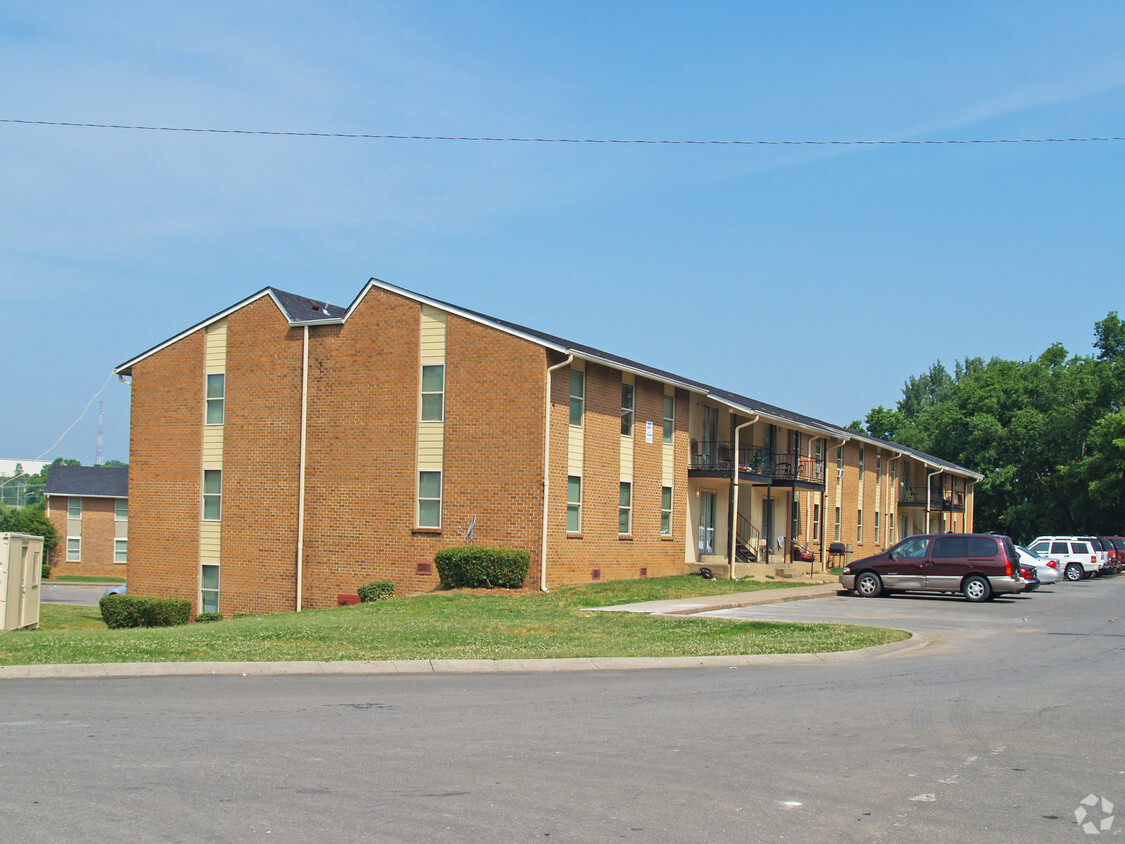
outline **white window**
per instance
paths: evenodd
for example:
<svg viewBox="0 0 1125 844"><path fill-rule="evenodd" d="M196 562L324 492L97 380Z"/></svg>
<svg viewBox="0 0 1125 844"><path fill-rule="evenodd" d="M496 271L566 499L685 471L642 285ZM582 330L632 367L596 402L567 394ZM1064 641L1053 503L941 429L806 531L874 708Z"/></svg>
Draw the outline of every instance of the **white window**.
<svg viewBox="0 0 1125 844"><path fill-rule="evenodd" d="M675 397L671 395L664 395L663 430L663 442L669 444L673 442L675 404Z"/></svg>
<svg viewBox="0 0 1125 844"><path fill-rule="evenodd" d="M878 542L878 538L880 534L880 514L877 510L874 515L874 537L876 542Z"/></svg>
<svg viewBox="0 0 1125 844"><path fill-rule="evenodd" d="M577 533L581 531L581 492L582 480L580 476L568 476L567 505L567 533Z"/></svg>
<svg viewBox="0 0 1125 844"><path fill-rule="evenodd" d="M634 385L629 383L622 383L621 427L621 434L624 436L631 436L633 431L634 418L635 414L635 400Z"/></svg>
<svg viewBox="0 0 1125 844"><path fill-rule="evenodd" d="M661 511L661 536L670 536L672 532L671 528L672 520L672 487L662 486Z"/></svg>
<svg viewBox="0 0 1125 844"><path fill-rule="evenodd" d="M856 535L858 544L863 542L863 512L860 508L857 512L857 528Z"/></svg>
<svg viewBox="0 0 1125 844"><path fill-rule="evenodd" d="M441 505L442 473L438 471L420 471L419 476L418 517L418 526L425 528L441 528Z"/></svg>
<svg viewBox="0 0 1125 844"><path fill-rule="evenodd" d="M206 377L206 425L222 425L224 421L225 373L208 373Z"/></svg>
<svg viewBox="0 0 1125 844"><path fill-rule="evenodd" d="M882 472L882 455L877 453L876 460L876 480L877 484L881 482Z"/></svg>
<svg viewBox="0 0 1125 844"><path fill-rule="evenodd" d="M844 463L843 458L843 446L837 447L836 461L838 472L838 477L843 476L839 473L842 472Z"/></svg>
<svg viewBox="0 0 1125 844"><path fill-rule="evenodd" d="M81 519L82 513L82 498L72 496L68 498L68 519Z"/></svg>
<svg viewBox="0 0 1125 844"><path fill-rule="evenodd" d="M114 563L127 563L127 539L114 539Z"/></svg>
<svg viewBox="0 0 1125 844"><path fill-rule="evenodd" d="M583 423L585 386L584 381L584 371L575 369L570 369L570 409L569 424L580 428Z"/></svg>
<svg viewBox="0 0 1125 844"><path fill-rule="evenodd" d="M423 365L421 376L421 421L443 421L444 387L444 365Z"/></svg>
<svg viewBox="0 0 1125 844"><path fill-rule="evenodd" d="M620 482L619 505L619 534L626 535L631 533L631 483L625 482Z"/></svg>
<svg viewBox="0 0 1125 844"><path fill-rule="evenodd" d="M891 518L889 513L886 521L887 527L887 546L889 547L893 545L895 541L895 533L894 520ZM893 471L893 464L892 466L892 473Z"/></svg>
<svg viewBox="0 0 1125 844"><path fill-rule="evenodd" d="M841 541L841 508L837 505L835 508L834 537L835 541Z"/></svg>
<svg viewBox="0 0 1125 844"><path fill-rule="evenodd" d="M203 519L209 521L217 521L221 519L222 473L219 469L206 469L203 473Z"/></svg>
<svg viewBox="0 0 1125 844"><path fill-rule="evenodd" d="M124 522L128 520L128 504L127 499L115 499L115 521Z"/></svg>
<svg viewBox="0 0 1125 844"><path fill-rule="evenodd" d="M68 537L66 541L66 557L67 561L75 562L81 560L81 542L80 538L74 538Z"/></svg>
<svg viewBox="0 0 1125 844"><path fill-rule="evenodd" d="M814 503L813 508L813 541L817 543L820 539L820 533L821 503Z"/></svg>
<svg viewBox="0 0 1125 844"><path fill-rule="evenodd" d="M219 613L219 566L213 565L201 565L200 612Z"/></svg>

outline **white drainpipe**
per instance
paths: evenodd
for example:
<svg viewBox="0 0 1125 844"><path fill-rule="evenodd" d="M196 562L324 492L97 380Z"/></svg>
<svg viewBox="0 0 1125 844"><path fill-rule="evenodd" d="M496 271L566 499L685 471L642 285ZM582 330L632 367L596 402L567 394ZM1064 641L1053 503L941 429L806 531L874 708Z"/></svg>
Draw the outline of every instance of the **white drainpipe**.
<svg viewBox="0 0 1125 844"><path fill-rule="evenodd" d="M544 441L543 496L542 533L540 567L541 571L540 584L540 590L545 593L549 591L547 587L546 562L547 556L548 534L550 459L550 422L552 373L556 370L570 365L573 361L575 355L569 354L566 360L547 368L545 375Z"/></svg>
<svg viewBox="0 0 1125 844"><path fill-rule="evenodd" d="M931 507L931 489L930 482L933 476L941 474L945 471L943 468L934 472L927 474L927 496L926 519L926 531L929 532L930 528L929 522Z"/></svg>
<svg viewBox="0 0 1125 844"><path fill-rule="evenodd" d="M305 480L307 420L308 382L309 326L305 324L303 336L301 419L299 475L298 510L298 531L296 555L296 611L300 612L302 608L303 556Z"/></svg>
<svg viewBox="0 0 1125 844"><path fill-rule="evenodd" d="M733 455L734 463L733 516L733 523L730 527L729 579L734 580L735 552L738 512L739 482L739 434L741 429L754 424L759 420L760 416L756 414L753 419L737 426L734 431Z"/></svg>

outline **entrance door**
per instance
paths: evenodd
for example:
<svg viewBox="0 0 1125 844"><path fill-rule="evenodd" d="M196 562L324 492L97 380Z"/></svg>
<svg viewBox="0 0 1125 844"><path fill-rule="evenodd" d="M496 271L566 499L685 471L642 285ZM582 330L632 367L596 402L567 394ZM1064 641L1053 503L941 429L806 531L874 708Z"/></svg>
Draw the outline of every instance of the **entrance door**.
<svg viewBox="0 0 1125 844"><path fill-rule="evenodd" d="M715 492L702 491L700 497L699 538L699 554L704 555L711 555L715 553L714 547L716 496Z"/></svg>

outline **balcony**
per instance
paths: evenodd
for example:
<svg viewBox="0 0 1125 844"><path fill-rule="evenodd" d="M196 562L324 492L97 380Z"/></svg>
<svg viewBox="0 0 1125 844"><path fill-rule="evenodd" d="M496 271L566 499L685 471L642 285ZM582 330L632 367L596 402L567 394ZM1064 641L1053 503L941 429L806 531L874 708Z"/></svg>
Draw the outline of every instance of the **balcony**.
<svg viewBox="0 0 1125 844"><path fill-rule="evenodd" d="M740 476L755 476L782 485L791 485L795 482L805 482L817 485L824 485L824 463L812 457L789 453L772 452L763 446L740 445L738 451L738 467ZM729 476L735 467L733 443L728 441L714 442L693 440L691 444L691 455L690 470L698 474Z"/></svg>
<svg viewBox="0 0 1125 844"><path fill-rule="evenodd" d="M931 488L929 498L924 487L921 488L901 485L898 502L900 507L923 508L929 506L931 510L941 510L955 512L965 512L965 491L935 486Z"/></svg>

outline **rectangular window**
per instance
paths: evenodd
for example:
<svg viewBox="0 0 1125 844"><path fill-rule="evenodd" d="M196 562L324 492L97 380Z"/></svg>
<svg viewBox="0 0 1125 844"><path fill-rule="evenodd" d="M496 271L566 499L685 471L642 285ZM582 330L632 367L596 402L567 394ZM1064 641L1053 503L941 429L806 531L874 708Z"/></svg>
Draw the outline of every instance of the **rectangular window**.
<svg viewBox="0 0 1125 844"><path fill-rule="evenodd" d="M441 528L441 495L442 475L441 471L420 471L419 476L418 515L418 526L426 528Z"/></svg>
<svg viewBox="0 0 1125 844"><path fill-rule="evenodd" d="M814 503L813 514L813 542L820 542L820 534L821 530L820 525L821 511L821 507L820 503Z"/></svg>
<svg viewBox="0 0 1125 844"><path fill-rule="evenodd" d="M670 395L664 395L663 430L663 442L670 445L673 441L675 402L675 397Z"/></svg>
<svg viewBox="0 0 1125 844"><path fill-rule="evenodd" d="M836 462L838 470L842 470L844 465L843 460L843 446L837 447Z"/></svg>
<svg viewBox="0 0 1125 844"><path fill-rule="evenodd" d="M815 453L816 475L819 478L823 476L824 470L824 443L822 439L817 439L815 443Z"/></svg>
<svg viewBox="0 0 1125 844"><path fill-rule="evenodd" d="M625 535L631 533L631 483L625 482L620 482L619 505L619 534Z"/></svg>
<svg viewBox="0 0 1125 844"><path fill-rule="evenodd" d="M672 487L662 487L661 510L661 536L671 536L672 512Z"/></svg>
<svg viewBox="0 0 1125 844"><path fill-rule="evenodd" d="M584 407L584 371L573 369L570 372L570 415L569 422L571 426L581 427L583 423Z"/></svg>
<svg viewBox="0 0 1125 844"><path fill-rule="evenodd" d="M875 541L878 542L878 538L880 534L880 515L877 510L874 515L874 533Z"/></svg>
<svg viewBox="0 0 1125 844"><path fill-rule="evenodd" d="M123 539L114 539L114 563L127 563L127 540Z"/></svg>
<svg viewBox="0 0 1125 844"><path fill-rule="evenodd" d="M857 527L856 532L857 542L862 543L863 539L863 512L860 508L857 512Z"/></svg>
<svg viewBox="0 0 1125 844"><path fill-rule="evenodd" d="M864 478L865 468L865 448L860 446L858 457L859 478L861 482Z"/></svg>
<svg viewBox="0 0 1125 844"><path fill-rule="evenodd" d="M128 521L128 504L127 499L115 499L115 521Z"/></svg>
<svg viewBox="0 0 1125 844"><path fill-rule="evenodd" d="M73 562L80 561L81 547L81 542L80 538L70 538L68 537L66 541L66 559Z"/></svg>
<svg viewBox="0 0 1125 844"><path fill-rule="evenodd" d="M219 612L219 566L213 565L201 565L200 612L206 612L215 613Z"/></svg>
<svg viewBox="0 0 1125 844"><path fill-rule="evenodd" d="M421 421L443 422L444 384L444 365L423 365L421 376Z"/></svg>
<svg viewBox="0 0 1125 844"><path fill-rule="evenodd" d="M633 432L633 428L635 411L635 405L634 384L622 383L621 426L621 434L624 436L631 436Z"/></svg>
<svg viewBox="0 0 1125 844"><path fill-rule="evenodd" d="M895 528L893 519L889 518L890 514L888 514L887 525L887 546L889 547L893 545L895 541ZM893 472L893 465L892 470Z"/></svg>
<svg viewBox="0 0 1125 844"><path fill-rule="evenodd" d="M68 519L80 519L82 515L82 498L72 496L68 498L68 511L67 513Z"/></svg>
<svg viewBox="0 0 1125 844"><path fill-rule="evenodd" d="M216 521L221 520L221 507L222 489L221 470L215 469L206 469L203 474L203 520Z"/></svg>
<svg viewBox="0 0 1125 844"><path fill-rule="evenodd" d="M579 533L581 529L581 492L582 480L580 476L568 476L567 505L567 533Z"/></svg>
<svg viewBox="0 0 1125 844"><path fill-rule="evenodd" d="M841 508L837 505L835 508L834 537L835 541L841 541Z"/></svg>
<svg viewBox="0 0 1125 844"><path fill-rule="evenodd" d="M876 460L876 482L877 484L881 482L882 472L882 455L877 453Z"/></svg>
<svg viewBox="0 0 1125 844"><path fill-rule="evenodd" d="M208 373L206 377L206 425L222 425L224 421L225 379L225 373Z"/></svg>

